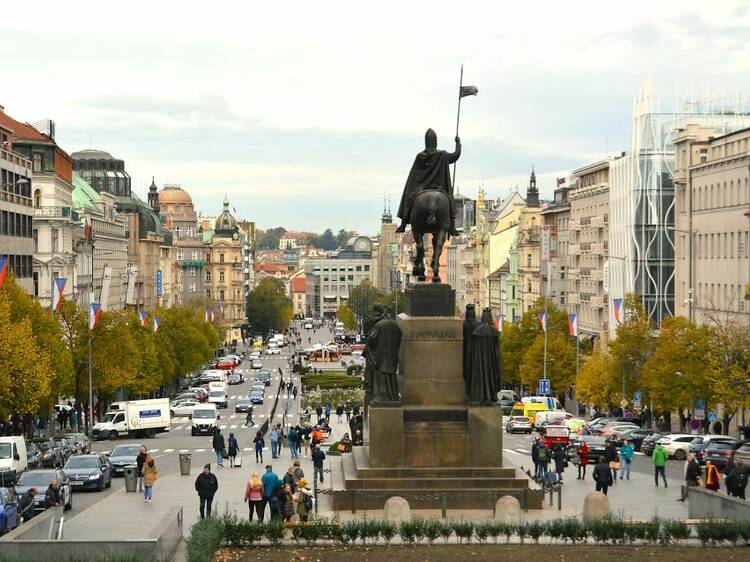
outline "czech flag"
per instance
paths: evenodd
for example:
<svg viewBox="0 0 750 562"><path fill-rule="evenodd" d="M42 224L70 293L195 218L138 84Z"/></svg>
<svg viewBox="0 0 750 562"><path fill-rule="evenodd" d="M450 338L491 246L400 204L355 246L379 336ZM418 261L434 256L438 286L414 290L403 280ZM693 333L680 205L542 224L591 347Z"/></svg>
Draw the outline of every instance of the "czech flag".
<svg viewBox="0 0 750 562"><path fill-rule="evenodd" d="M568 316L569 332L570 336L574 337L578 337L577 314L571 314Z"/></svg>
<svg viewBox="0 0 750 562"><path fill-rule="evenodd" d="M53 287L52 310L58 310L60 306L62 300L67 278L54 278Z"/></svg>
<svg viewBox="0 0 750 562"><path fill-rule="evenodd" d="M547 326L547 314L548 313L544 312L539 314L538 319L544 333L545 332L546 334Z"/></svg>
<svg viewBox="0 0 750 562"><path fill-rule="evenodd" d="M153 331L154 333L157 332L160 326L160 318L156 317L154 317L153 320Z"/></svg>
<svg viewBox="0 0 750 562"><path fill-rule="evenodd" d="M209 312L207 308L205 308L204 311L204 320L205 322L209 322Z"/></svg>
<svg viewBox="0 0 750 562"><path fill-rule="evenodd" d="M147 317L147 312L143 311L141 311L140 313L139 311L139 316L142 326L146 327L145 326L147 325L148 315Z"/></svg>
<svg viewBox="0 0 750 562"><path fill-rule="evenodd" d="M210 321L213 322L214 322L215 318L215 314L213 310L211 310L210 313Z"/></svg>
<svg viewBox="0 0 750 562"><path fill-rule="evenodd" d="M496 318L496 325L499 332L502 332L503 326L503 317L502 315L498 315Z"/></svg>
<svg viewBox="0 0 750 562"><path fill-rule="evenodd" d="M101 316L101 305L98 303L93 303L90 305L89 316L89 330L93 330L96 324L99 320Z"/></svg>
<svg viewBox="0 0 750 562"><path fill-rule="evenodd" d="M224 306L222 302L220 305L220 309L222 317L224 316Z"/></svg>
<svg viewBox="0 0 750 562"><path fill-rule="evenodd" d="M8 257L0 257L0 289L2 288L8 269Z"/></svg>
<svg viewBox="0 0 750 562"><path fill-rule="evenodd" d="M623 313L622 315L623 298L616 298L613 300L614 308L614 317L616 321L620 324L622 323Z"/></svg>

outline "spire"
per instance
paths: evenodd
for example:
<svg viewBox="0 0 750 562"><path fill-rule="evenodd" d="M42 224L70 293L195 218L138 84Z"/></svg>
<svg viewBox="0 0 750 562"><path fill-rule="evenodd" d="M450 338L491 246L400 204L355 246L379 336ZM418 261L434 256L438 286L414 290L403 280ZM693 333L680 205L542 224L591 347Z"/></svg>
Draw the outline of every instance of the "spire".
<svg viewBox="0 0 750 562"><path fill-rule="evenodd" d="M224 210L228 211L229 207L229 201L228 196L225 192L225 198L224 196L223 204Z"/></svg>
<svg viewBox="0 0 750 562"><path fill-rule="evenodd" d="M159 211L159 202L158 189L155 183L155 178L156 177L152 176L152 182L149 188L148 199L148 203L151 208L158 213Z"/></svg>
<svg viewBox="0 0 750 562"><path fill-rule="evenodd" d="M390 208L389 202L386 195L384 193L383 204L383 213L381 217L381 224L388 224L392 223L392 217L390 212Z"/></svg>
<svg viewBox="0 0 750 562"><path fill-rule="evenodd" d="M528 207L537 208L539 207L539 193L537 187L536 177L535 172L533 164L532 167L526 199L526 203Z"/></svg>

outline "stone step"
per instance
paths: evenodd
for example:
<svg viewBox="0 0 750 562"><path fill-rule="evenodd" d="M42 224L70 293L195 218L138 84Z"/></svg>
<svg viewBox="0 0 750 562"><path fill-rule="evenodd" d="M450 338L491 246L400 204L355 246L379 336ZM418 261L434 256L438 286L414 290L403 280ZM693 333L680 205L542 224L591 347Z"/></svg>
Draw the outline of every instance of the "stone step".
<svg viewBox="0 0 750 562"><path fill-rule="evenodd" d="M507 495L516 497L523 508L534 509L541 509L544 497L541 491L535 490L510 488L491 490L471 488L460 490L439 489L431 490L400 490L382 489L362 490L354 489L334 491L333 496L333 509L337 511L348 511L382 509L388 498L395 496L405 497L412 509L440 509L444 507L448 509L494 509L495 503L501 497Z"/></svg>
<svg viewBox="0 0 750 562"><path fill-rule="evenodd" d="M462 478L424 478L417 477L413 478L359 478L353 479L345 478L346 489L370 490L377 489L402 490L427 490L432 491L438 489L452 490L473 489L491 490L502 489L520 489L528 487L528 480L518 478L478 478L474 479Z"/></svg>

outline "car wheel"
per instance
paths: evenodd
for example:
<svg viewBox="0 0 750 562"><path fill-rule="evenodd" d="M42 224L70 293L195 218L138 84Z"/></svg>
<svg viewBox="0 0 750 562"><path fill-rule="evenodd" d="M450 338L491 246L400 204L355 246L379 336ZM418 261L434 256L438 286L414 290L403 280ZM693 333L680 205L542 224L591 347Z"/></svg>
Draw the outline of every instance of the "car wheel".
<svg viewBox="0 0 750 562"><path fill-rule="evenodd" d="M112 440L116 440L118 437L118 432L116 431L111 431L109 435L109 439Z"/></svg>
<svg viewBox="0 0 750 562"><path fill-rule="evenodd" d="M170 410L170 415L171 417L175 417L175 414L173 410Z"/></svg>
<svg viewBox="0 0 750 562"><path fill-rule="evenodd" d="M677 460L685 460L686 456L687 456L684 450L680 449L677 449L674 454L674 458Z"/></svg>
<svg viewBox="0 0 750 562"><path fill-rule="evenodd" d="M112 484L112 477L111 473L110 473L108 478L106 486L107 488L111 488Z"/></svg>
<svg viewBox="0 0 750 562"><path fill-rule="evenodd" d="M97 488L97 491L103 491L104 487L104 477L103 474L100 478Z"/></svg>

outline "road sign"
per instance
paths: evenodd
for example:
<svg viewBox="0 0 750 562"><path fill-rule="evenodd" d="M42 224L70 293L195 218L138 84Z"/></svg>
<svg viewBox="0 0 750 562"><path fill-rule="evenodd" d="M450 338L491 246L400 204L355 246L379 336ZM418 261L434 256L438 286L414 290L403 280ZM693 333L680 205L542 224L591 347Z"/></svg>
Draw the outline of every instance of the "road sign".
<svg viewBox="0 0 750 562"><path fill-rule="evenodd" d="M540 395L545 396L549 395L551 390L550 380L548 379L540 379L539 382L539 387L538 385L539 393Z"/></svg>
<svg viewBox="0 0 750 562"><path fill-rule="evenodd" d="M163 273L161 269L159 269L156 273L156 292L157 296L162 296L163 292Z"/></svg>
<svg viewBox="0 0 750 562"><path fill-rule="evenodd" d="M713 423L717 421L718 417L716 412L710 412L708 415L708 421L711 423Z"/></svg>
<svg viewBox="0 0 750 562"><path fill-rule="evenodd" d="M694 415L694 419L699 420L704 420L706 416L706 404L705 400L699 399L695 401Z"/></svg>
<svg viewBox="0 0 750 562"><path fill-rule="evenodd" d="M627 406L628 405L628 401L625 399L623 399L622 401L621 399L620 406L623 408Z"/></svg>
<svg viewBox="0 0 750 562"><path fill-rule="evenodd" d="M640 390L636 390L634 393L633 404L633 408L637 409L641 409L641 401L642 395Z"/></svg>

